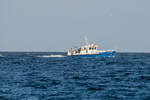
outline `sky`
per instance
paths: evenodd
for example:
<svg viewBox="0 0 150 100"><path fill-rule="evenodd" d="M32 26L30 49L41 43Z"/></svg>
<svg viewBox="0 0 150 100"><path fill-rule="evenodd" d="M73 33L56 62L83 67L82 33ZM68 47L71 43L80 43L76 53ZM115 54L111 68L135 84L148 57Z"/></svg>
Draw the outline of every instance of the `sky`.
<svg viewBox="0 0 150 100"><path fill-rule="evenodd" d="M114 49L120 52L150 52L150 45L149 47L150 39L150 0L0 0L0 51L36 51L57 52L61 51L63 52L70 48L74 46L80 46L84 44L84 36L87 36L90 42L93 42L98 45L100 49Z"/></svg>

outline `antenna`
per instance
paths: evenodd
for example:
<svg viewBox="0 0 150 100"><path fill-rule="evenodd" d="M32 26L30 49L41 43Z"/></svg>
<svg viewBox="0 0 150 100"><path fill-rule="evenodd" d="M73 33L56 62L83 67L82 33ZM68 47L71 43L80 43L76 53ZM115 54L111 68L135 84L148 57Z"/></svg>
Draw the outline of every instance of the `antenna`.
<svg viewBox="0 0 150 100"><path fill-rule="evenodd" d="M87 36L84 37L85 41L85 45L88 45L88 40Z"/></svg>

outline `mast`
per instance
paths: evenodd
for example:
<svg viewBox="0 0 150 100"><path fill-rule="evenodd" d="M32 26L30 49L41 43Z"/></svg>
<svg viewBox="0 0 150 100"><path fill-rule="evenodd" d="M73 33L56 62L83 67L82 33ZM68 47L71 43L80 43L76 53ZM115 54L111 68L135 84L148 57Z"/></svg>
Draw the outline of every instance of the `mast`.
<svg viewBox="0 0 150 100"><path fill-rule="evenodd" d="M84 37L85 41L85 45L88 45L88 40L87 36Z"/></svg>
<svg viewBox="0 0 150 100"><path fill-rule="evenodd" d="M84 37L85 41L86 53L88 53L88 38L86 36Z"/></svg>

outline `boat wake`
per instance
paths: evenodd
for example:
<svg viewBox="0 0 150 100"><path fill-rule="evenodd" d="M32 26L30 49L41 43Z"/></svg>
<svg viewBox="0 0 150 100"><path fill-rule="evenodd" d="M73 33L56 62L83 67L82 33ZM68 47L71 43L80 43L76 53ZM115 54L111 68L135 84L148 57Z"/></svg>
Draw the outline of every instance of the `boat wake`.
<svg viewBox="0 0 150 100"><path fill-rule="evenodd" d="M0 56L0 57L4 57L1 53Z"/></svg>
<svg viewBox="0 0 150 100"><path fill-rule="evenodd" d="M65 57L67 56L59 55L45 55L41 56L37 56L37 57L46 58L59 57Z"/></svg>

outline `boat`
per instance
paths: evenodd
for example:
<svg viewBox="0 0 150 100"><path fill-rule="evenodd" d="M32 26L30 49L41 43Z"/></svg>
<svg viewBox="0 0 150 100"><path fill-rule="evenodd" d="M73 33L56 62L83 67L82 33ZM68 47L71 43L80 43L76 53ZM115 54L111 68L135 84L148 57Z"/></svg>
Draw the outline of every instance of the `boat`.
<svg viewBox="0 0 150 100"><path fill-rule="evenodd" d="M85 45L80 47L72 48L68 49L68 55L67 53L68 57L115 57L116 51L114 50L98 50L98 45L93 44L95 43L90 43L89 44L88 39L89 38L85 37Z"/></svg>

